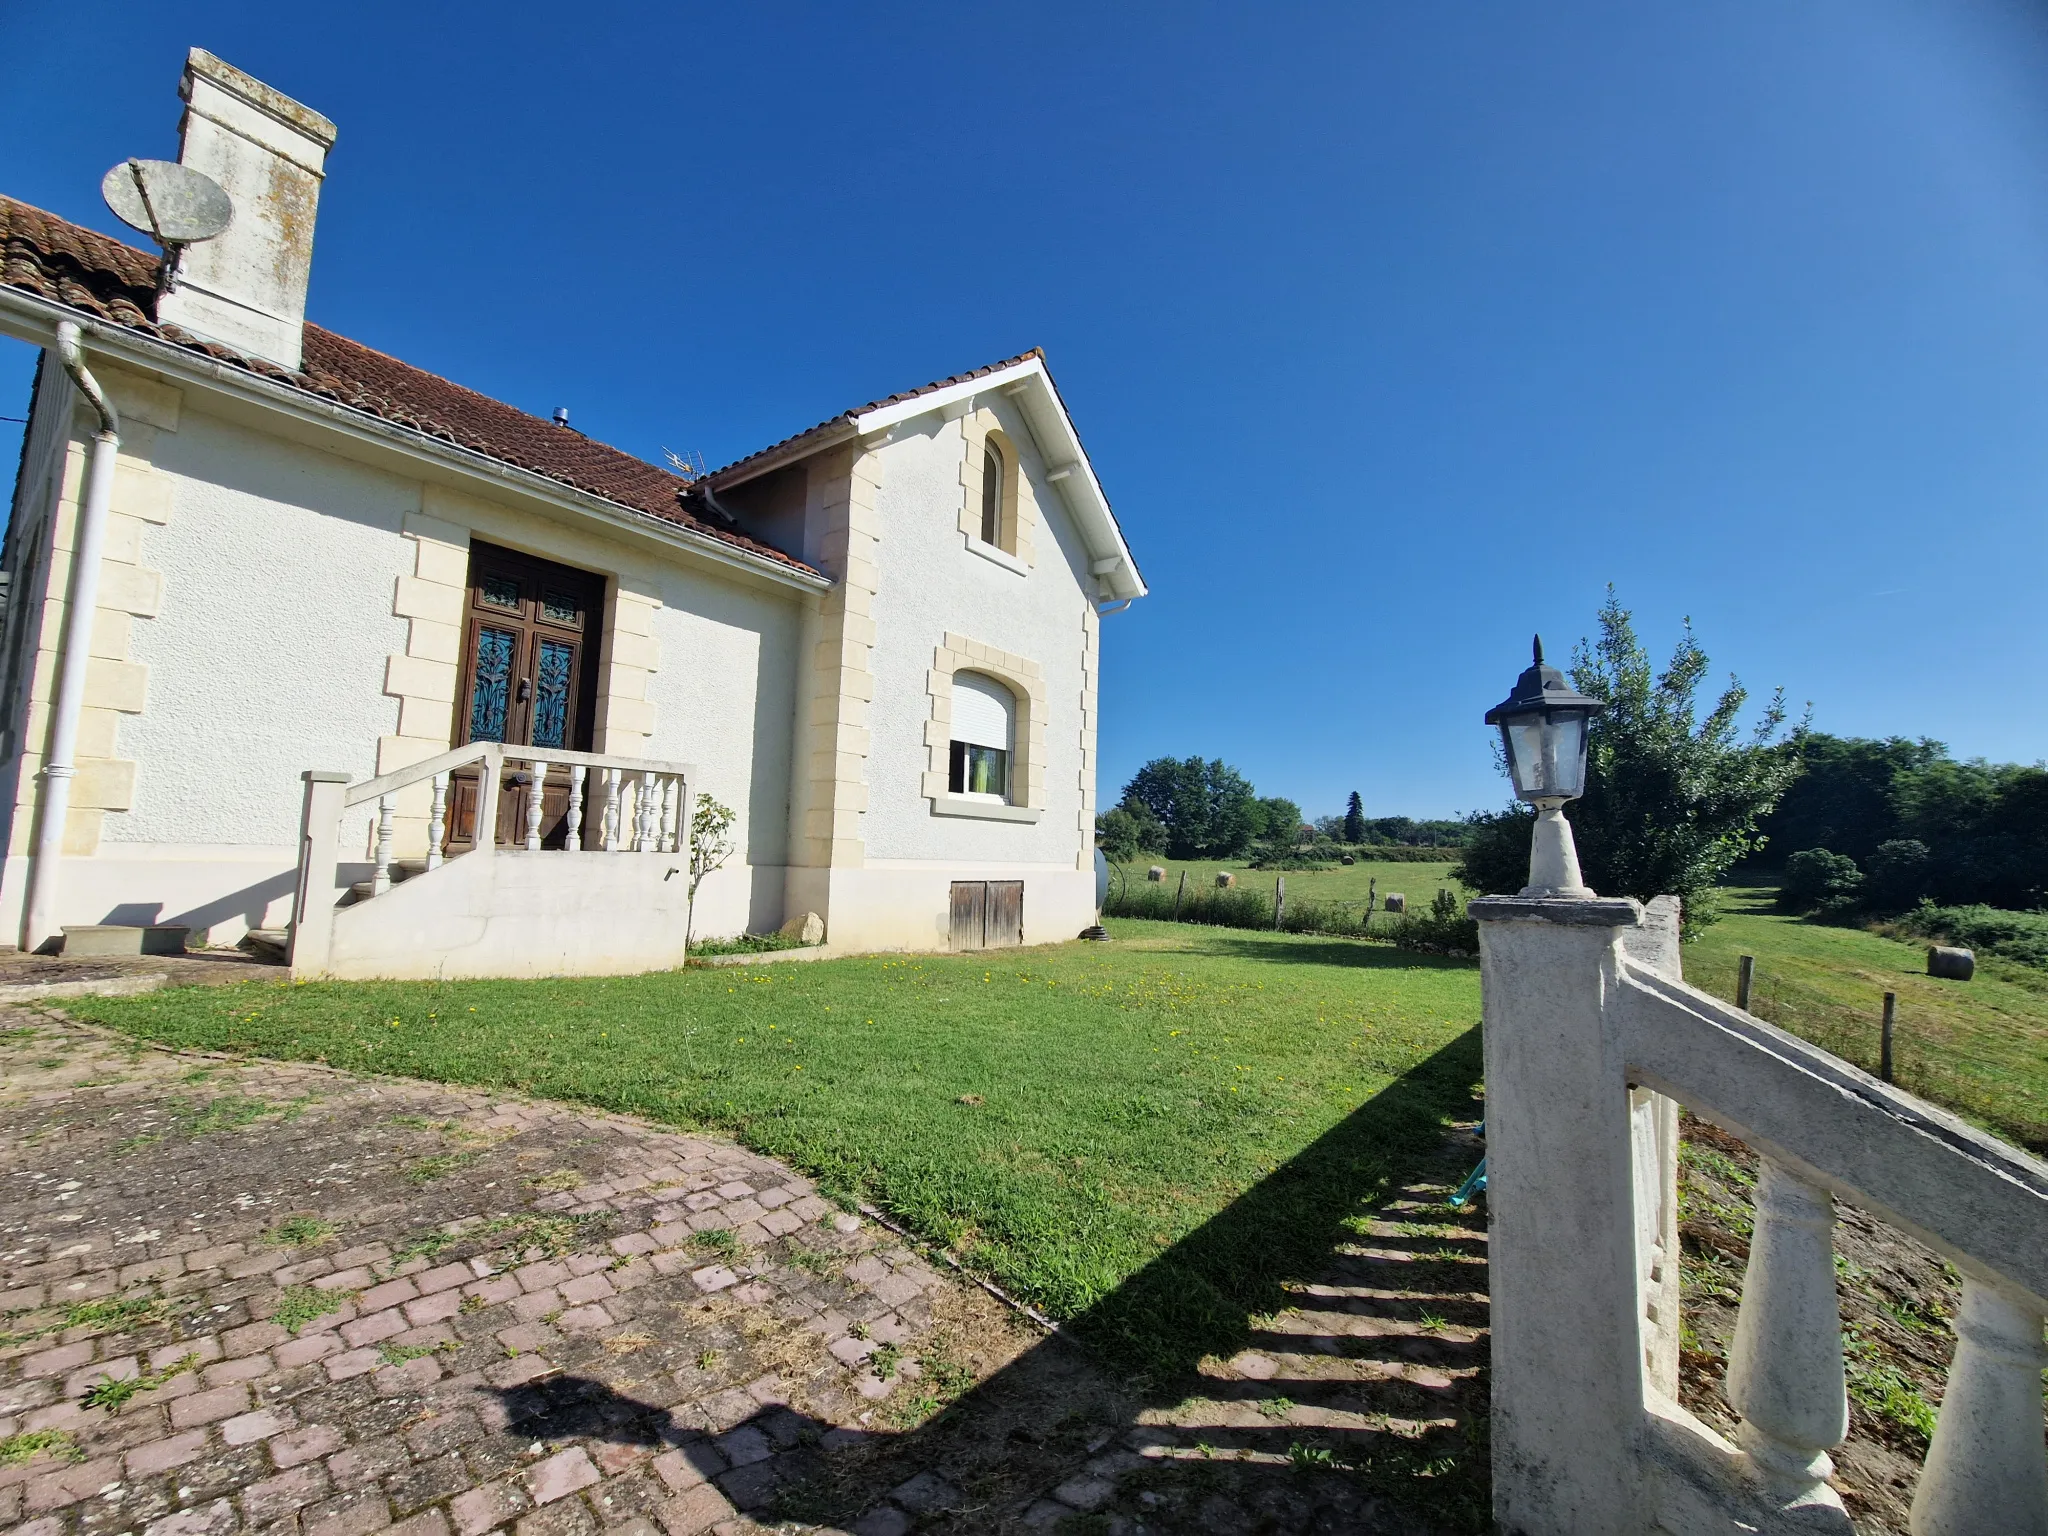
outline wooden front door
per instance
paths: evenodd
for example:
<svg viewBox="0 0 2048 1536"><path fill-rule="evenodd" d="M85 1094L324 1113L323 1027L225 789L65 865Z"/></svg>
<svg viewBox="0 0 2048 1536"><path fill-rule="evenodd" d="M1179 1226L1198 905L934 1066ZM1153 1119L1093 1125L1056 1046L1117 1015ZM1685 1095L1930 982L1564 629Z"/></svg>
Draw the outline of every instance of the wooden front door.
<svg viewBox="0 0 2048 1536"><path fill-rule="evenodd" d="M1022 946L1023 881L955 881L950 888L949 948L959 951Z"/></svg>
<svg viewBox="0 0 2048 1536"><path fill-rule="evenodd" d="M494 740L512 746L591 751L604 591L603 577L479 542L473 543L452 745ZM501 779L495 841L501 846L523 843L533 776L524 765L508 769ZM452 776L447 819L449 849L468 847L474 840L479 773L472 768ZM562 846L568 795L567 770L557 769L541 788L543 846Z"/></svg>

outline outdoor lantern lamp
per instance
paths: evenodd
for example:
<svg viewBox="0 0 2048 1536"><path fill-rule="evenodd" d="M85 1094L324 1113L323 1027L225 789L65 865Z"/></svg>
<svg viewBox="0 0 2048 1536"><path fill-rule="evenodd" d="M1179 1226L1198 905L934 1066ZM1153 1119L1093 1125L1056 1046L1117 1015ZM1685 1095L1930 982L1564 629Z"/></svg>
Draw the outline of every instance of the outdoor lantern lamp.
<svg viewBox="0 0 2048 1536"><path fill-rule="evenodd" d="M1584 794L1590 718L1605 708L1603 702L1573 692L1559 671L1545 664L1539 635L1532 665L1522 673L1509 697L1486 714L1486 723L1499 726L1516 793L1537 807L1528 886L1520 894L1525 897L1587 898L1596 894L1583 883L1570 826L1561 812L1565 803Z"/></svg>

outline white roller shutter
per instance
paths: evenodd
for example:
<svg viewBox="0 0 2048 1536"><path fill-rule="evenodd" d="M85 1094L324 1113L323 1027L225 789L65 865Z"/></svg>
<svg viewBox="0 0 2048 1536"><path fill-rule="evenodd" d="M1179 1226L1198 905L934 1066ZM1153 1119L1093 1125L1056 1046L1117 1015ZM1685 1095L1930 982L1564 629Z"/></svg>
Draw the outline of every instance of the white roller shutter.
<svg viewBox="0 0 2048 1536"><path fill-rule="evenodd" d="M959 673L954 678L951 735L953 740L1010 751L1012 747L1013 696L1005 687L991 679L977 674Z"/></svg>

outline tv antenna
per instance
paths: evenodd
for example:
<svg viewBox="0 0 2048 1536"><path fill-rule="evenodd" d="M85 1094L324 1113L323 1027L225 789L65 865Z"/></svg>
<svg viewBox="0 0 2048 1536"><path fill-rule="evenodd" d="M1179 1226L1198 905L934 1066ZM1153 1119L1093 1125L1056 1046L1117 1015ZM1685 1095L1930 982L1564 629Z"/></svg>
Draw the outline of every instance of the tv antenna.
<svg viewBox="0 0 2048 1536"><path fill-rule="evenodd" d="M693 450L679 454L675 451L664 448L664 456L674 473L687 483L693 483L707 473L702 453Z"/></svg>
<svg viewBox="0 0 2048 1536"><path fill-rule="evenodd" d="M179 254L186 245L214 238L230 227L234 211L230 197L216 181L198 170L174 162L130 158L110 169L102 180L101 192L110 210L126 224L150 236L162 250L157 286L159 295L170 291Z"/></svg>

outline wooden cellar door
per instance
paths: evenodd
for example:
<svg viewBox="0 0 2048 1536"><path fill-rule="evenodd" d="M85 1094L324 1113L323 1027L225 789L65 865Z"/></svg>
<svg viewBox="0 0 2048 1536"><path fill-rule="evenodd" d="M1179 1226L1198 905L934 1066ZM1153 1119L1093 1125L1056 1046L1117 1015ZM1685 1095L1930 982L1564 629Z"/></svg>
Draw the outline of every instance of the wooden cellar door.
<svg viewBox="0 0 2048 1536"><path fill-rule="evenodd" d="M473 543L452 746L494 740L508 745L587 751L592 749L604 588L603 577L479 542ZM532 775L523 768L505 773L500 788L495 841L500 847L523 842ZM479 772L473 767L451 776L446 845L451 852L473 845ZM544 846L561 847L569 793L566 773L558 768L543 788L541 832Z"/></svg>
<svg viewBox="0 0 2048 1536"><path fill-rule="evenodd" d="M1023 881L958 881L951 884L949 947L956 952L1022 946Z"/></svg>
<svg viewBox="0 0 2048 1536"><path fill-rule="evenodd" d="M956 881L951 884L949 943L953 951L979 950L984 947L987 883L979 881Z"/></svg>
<svg viewBox="0 0 2048 1536"><path fill-rule="evenodd" d="M986 906L986 948L1019 947L1022 942L1022 916L1024 883L1020 881L990 881Z"/></svg>

